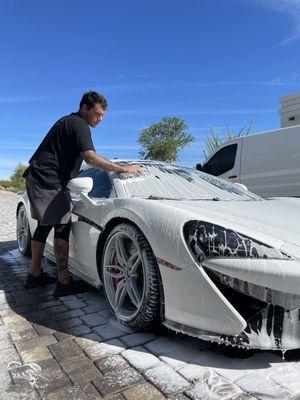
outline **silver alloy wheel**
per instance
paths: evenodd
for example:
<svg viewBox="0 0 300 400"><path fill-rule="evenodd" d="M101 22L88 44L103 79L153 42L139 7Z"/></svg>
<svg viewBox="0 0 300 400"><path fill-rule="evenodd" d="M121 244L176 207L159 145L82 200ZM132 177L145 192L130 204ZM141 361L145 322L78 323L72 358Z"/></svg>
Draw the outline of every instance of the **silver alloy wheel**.
<svg viewBox="0 0 300 400"><path fill-rule="evenodd" d="M31 240L30 235L29 226L25 208L23 207L25 206L21 206L18 212L17 219L17 241L20 252L23 254L27 253L28 249L28 241L30 241Z"/></svg>
<svg viewBox="0 0 300 400"><path fill-rule="evenodd" d="M105 248L103 263L103 281L109 303L117 317L124 321L130 321L137 315L142 305L145 289L145 273L143 260L139 248L130 235L124 232L117 231L109 240Z"/></svg>

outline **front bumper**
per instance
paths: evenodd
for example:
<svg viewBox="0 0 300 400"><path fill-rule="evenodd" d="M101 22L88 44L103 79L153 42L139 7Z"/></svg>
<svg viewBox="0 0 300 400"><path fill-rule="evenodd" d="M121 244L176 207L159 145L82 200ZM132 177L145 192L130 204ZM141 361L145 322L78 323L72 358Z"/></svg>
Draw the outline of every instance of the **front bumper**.
<svg viewBox="0 0 300 400"><path fill-rule="evenodd" d="M249 348L272 349L286 350L300 348L300 295L282 292L234 278L206 269L207 273L214 283L226 298L245 320L247 324L246 328L236 335L221 335L211 339L224 343Z"/></svg>

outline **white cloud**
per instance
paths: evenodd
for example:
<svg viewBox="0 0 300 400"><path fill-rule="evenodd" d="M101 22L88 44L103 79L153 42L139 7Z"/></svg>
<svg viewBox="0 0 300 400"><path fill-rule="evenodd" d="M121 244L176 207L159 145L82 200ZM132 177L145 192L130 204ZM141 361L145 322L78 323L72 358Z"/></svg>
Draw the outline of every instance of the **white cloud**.
<svg viewBox="0 0 300 400"><path fill-rule="evenodd" d="M32 150L36 149L40 142L38 139L34 140L28 140L28 139L27 135L23 135L21 134L17 137L15 136L10 139L8 135L6 135L5 139L1 141L0 157L6 150Z"/></svg>
<svg viewBox="0 0 300 400"><path fill-rule="evenodd" d="M23 158L21 159L22 158L15 159L17 158L12 158L6 157L8 158L1 157L0 160L0 168L7 169L11 169L9 168L15 169L13 168L17 167L18 163L27 164L28 162L28 160Z"/></svg>
<svg viewBox="0 0 300 400"><path fill-rule="evenodd" d="M278 82L275 78L270 80L256 80L234 81L185 81L181 80L154 82L156 81L151 81L140 83L134 83L136 82L129 83L109 85L103 85L99 86L99 84L93 86L94 90L99 90L97 91L107 93L110 92L132 92L139 91L143 92L151 90L162 90L169 89L204 87L227 86L259 85L262 86L276 86L289 85L289 82ZM83 91L88 89L84 88L70 89L70 91ZM300 87L300 81L299 84Z"/></svg>
<svg viewBox="0 0 300 400"><path fill-rule="evenodd" d="M259 86L284 86L295 85L300 86L300 82L281 80L275 78L268 80L257 80L217 81L192 81L184 80L162 81L156 81L134 82L115 84L109 85L111 84L98 85L100 83L90 86L95 90L106 93L113 92L142 92L184 88L207 87L230 86L242 86L246 85ZM35 102L39 102L46 101L50 99L54 99L63 94L65 96L70 93L80 92L81 93L89 89L90 88L67 88L57 91L51 93L47 92L47 95L17 96L4 96L0 97L0 104ZM23 127L30 128L44 128L52 125L53 121L43 121L33 124L22 125ZM300 38L300 10L299 8L298 18L299 22L298 33ZM253 0L257 2L259 0ZM193 101L188 102L192 103Z"/></svg>
<svg viewBox="0 0 300 400"><path fill-rule="evenodd" d="M17 97L11 96L7 97L0 97L0 103L4 104L7 103L18 103L31 102L35 102L44 101L48 99L48 97L44 96L30 96L32 97L21 96Z"/></svg>
<svg viewBox="0 0 300 400"><path fill-rule="evenodd" d="M96 147L98 147L100 151L121 151L130 151L137 150L140 148L139 146L134 144L120 145L111 144L101 145L101 144Z"/></svg>
<svg viewBox="0 0 300 400"><path fill-rule="evenodd" d="M180 113L176 112L176 114L187 116L208 115L229 115L252 114L273 114L279 111L276 109L233 109L221 110L215 109L213 110L201 110L203 111L196 110L180 111ZM151 116L160 117L170 112L162 110L152 110L148 108L146 109L133 109L113 110L110 112L111 116Z"/></svg>
<svg viewBox="0 0 300 400"><path fill-rule="evenodd" d="M135 73L131 73L133 74L127 73L123 73L121 74L117 74L116 78L119 79L124 79L141 78L148 78L146 79L153 77L149 74L145 74L139 73L141 74Z"/></svg>
<svg viewBox="0 0 300 400"><path fill-rule="evenodd" d="M2 151L5 150L33 150L37 148L37 144L33 145L29 145L15 144L5 144L1 143Z"/></svg>
<svg viewBox="0 0 300 400"><path fill-rule="evenodd" d="M254 0L261 6L270 9L274 11L281 12L288 14L294 19L294 27L291 35L281 41L280 45L285 45L291 42L300 38L300 0Z"/></svg>

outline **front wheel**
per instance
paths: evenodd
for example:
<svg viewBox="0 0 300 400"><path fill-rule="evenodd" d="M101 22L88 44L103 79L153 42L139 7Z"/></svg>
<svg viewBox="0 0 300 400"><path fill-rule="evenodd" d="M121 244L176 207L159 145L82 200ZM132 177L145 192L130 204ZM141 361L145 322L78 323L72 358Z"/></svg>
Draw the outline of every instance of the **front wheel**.
<svg viewBox="0 0 300 400"><path fill-rule="evenodd" d="M16 230L18 247L20 252L25 256L30 256L31 254L31 235L26 210L24 205L21 205L18 211L17 216L17 225Z"/></svg>
<svg viewBox="0 0 300 400"><path fill-rule="evenodd" d="M135 227L129 224L124 223L117 226L111 231L104 246L102 261L102 279L104 290L108 303L114 314L123 325L136 329L149 329L159 318L160 303L159 274L155 257L149 244L144 235Z"/></svg>

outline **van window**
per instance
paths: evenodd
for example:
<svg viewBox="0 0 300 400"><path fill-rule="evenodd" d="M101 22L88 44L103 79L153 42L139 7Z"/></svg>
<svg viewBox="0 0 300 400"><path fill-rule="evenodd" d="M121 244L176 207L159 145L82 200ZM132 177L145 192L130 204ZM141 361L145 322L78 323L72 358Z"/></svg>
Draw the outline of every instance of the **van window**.
<svg viewBox="0 0 300 400"><path fill-rule="evenodd" d="M234 165L235 161L237 148L237 143L221 148L203 167L202 171L213 175L218 176L232 169Z"/></svg>

